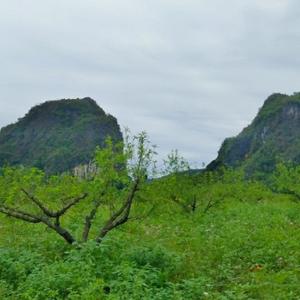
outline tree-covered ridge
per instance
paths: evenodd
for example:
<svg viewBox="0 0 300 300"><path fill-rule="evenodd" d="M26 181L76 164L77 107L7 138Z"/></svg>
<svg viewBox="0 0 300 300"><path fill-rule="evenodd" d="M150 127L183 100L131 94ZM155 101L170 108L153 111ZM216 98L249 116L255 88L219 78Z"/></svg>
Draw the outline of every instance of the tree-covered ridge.
<svg viewBox="0 0 300 300"><path fill-rule="evenodd" d="M295 93L290 96L282 94L273 94L267 99L256 117L251 124L247 127L236 137L226 139L223 144L219 152L218 158L207 167L210 169L214 169L222 165L233 167L243 166L249 174L268 172L273 171L276 164L281 161L287 162L291 162L296 164L300 163L300 93Z"/></svg>
<svg viewBox="0 0 300 300"><path fill-rule="evenodd" d="M48 173L55 173L69 170L80 164L88 163L94 154L95 146L102 146L107 136L111 136L113 140L118 141L122 140L122 135L118 124L116 118L104 112L92 98L84 98L82 99L66 99L55 101L48 101L34 107L22 118L15 123L1 129L0 134L0 165L16 165L21 164L27 166L32 166L40 168L44 170Z"/></svg>

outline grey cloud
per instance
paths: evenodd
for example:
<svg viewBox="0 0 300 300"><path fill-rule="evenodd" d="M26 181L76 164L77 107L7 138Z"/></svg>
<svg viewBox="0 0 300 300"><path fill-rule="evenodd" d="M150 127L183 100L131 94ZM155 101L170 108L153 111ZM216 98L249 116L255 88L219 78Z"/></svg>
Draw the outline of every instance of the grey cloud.
<svg viewBox="0 0 300 300"><path fill-rule="evenodd" d="M216 156L219 146L225 137L235 135L250 122L268 95L274 92L291 93L298 90L300 61L299 62L300 32L299 5L296 0L227 0L150 0L81 0L77 1L65 0L24 1L12 0L0 3L0 58L2 69L0 77L0 126L8 124L24 114L31 106L45 100L89 96L94 97L104 109L118 118L121 125L130 127L135 132L142 130L148 131L154 143L158 144L162 156L175 147L192 162L208 162Z"/></svg>

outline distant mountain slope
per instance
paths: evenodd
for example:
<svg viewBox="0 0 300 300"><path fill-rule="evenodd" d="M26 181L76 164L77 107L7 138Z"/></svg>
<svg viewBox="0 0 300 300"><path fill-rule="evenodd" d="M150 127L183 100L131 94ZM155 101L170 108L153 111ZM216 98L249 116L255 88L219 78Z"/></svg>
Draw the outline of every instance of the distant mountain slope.
<svg viewBox="0 0 300 300"><path fill-rule="evenodd" d="M226 139L223 144L219 152L218 158L206 167L210 170L215 169L222 165L233 167L244 166L248 173L261 172L269 172L273 170L277 161L288 161L298 164L300 163L300 93L296 93L290 96L282 94L273 94L266 100L252 124L247 127L236 137Z"/></svg>
<svg viewBox="0 0 300 300"><path fill-rule="evenodd" d="M122 135L116 119L102 110L92 98L84 98L82 99L66 99L55 101L48 101L32 108L24 117L20 119L14 124L8 125L0 130L0 167L5 164L14 165L21 164L27 166L35 166L45 170L46 172L51 173L63 172L83 163L87 163L92 157L96 146L101 146L107 136L111 136L115 140L122 140Z"/></svg>

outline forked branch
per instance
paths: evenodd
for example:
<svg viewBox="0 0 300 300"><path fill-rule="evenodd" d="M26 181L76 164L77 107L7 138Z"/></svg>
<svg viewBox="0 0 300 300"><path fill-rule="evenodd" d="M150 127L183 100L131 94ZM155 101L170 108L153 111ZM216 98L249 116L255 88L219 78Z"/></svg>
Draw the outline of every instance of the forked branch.
<svg viewBox="0 0 300 300"><path fill-rule="evenodd" d="M27 222L32 223L42 223L44 224L56 232L66 240L69 244L73 244L75 241L75 239L71 233L60 225L60 217L64 215L67 211L82 200L88 197L86 193L80 196L73 199L66 205L61 209L55 212L46 207L41 201L34 196L29 193L23 188L21 190L26 196L32 202L42 211L42 215L35 214L14 208L9 207L5 205L0 205L0 213L4 214L11 217Z"/></svg>
<svg viewBox="0 0 300 300"><path fill-rule="evenodd" d="M96 239L97 243L101 243L102 239L112 230L128 221L133 201L138 190L140 182L139 178L137 178L133 184L133 185L126 200L121 207L121 208L114 213L105 224L100 231Z"/></svg>
<svg viewBox="0 0 300 300"><path fill-rule="evenodd" d="M0 212L8 216L8 217L12 217L18 219L28 222L33 223L40 223L41 221L41 219L39 217L35 216L32 214L16 209L8 207L4 205L1 205L0 208Z"/></svg>

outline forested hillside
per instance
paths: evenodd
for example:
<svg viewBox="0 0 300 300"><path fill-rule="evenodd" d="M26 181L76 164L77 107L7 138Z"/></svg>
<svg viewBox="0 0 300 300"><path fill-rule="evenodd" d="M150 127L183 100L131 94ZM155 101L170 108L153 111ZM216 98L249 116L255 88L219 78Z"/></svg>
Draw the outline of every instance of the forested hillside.
<svg viewBox="0 0 300 300"><path fill-rule="evenodd" d="M105 140L107 136L111 136L113 140L118 141L122 140L122 135L116 119L112 116L105 113L92 98L84 98L82 99L67 99L56 101L48 101L34 107L22 118L15 123L1 129L0 134L0 166L7 165L22 165L26 166L37 167L49 173L55 173L70 170L80 164L88 163L93 157L96 146L103 146Z"/></svg>
<svg viewBox="0 0 300 300"><path fill-rule="evenodd" d="M272 172L275 168L276 164L280 162L290 162L296 164L300 164L300 94L296 93L290 96L282 94L273 94L267 99L254 120L251 125L246 128L236 137L226 139L223 144L219 152L218 158L207 167L211 170L215 169L219 166L239 167L243 166L248 174L255 174L263 177L265 172Z"/></svg>

